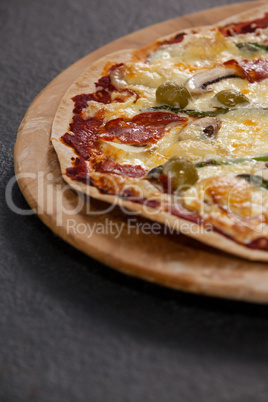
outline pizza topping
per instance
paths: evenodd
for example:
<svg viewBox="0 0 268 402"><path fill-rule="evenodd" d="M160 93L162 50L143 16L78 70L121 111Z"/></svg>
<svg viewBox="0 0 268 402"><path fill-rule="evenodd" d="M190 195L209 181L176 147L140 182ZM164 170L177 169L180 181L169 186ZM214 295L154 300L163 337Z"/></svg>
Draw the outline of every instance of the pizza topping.
<svg viewBox="0 0 268 402"><path fill-rule="evenodd" d="M73 113L78 114L85 108L87 108L88 102L93 100L94 101L105 104L111 103L111 93L114 89L114 88L111 84L109 76L104 76L96 83L95 84L97 91L93 93L85 94L81 94L77 95L71 99L75 102Z"/></svg>
<svg viewBox="0 0 268 402"><path fill-rule="evenodd" d="M146 178L150 180L158 180L160 176L161 174L162 176L163 170L163 165L160 165L150 170L147 175Z"/></svg>
<svg viewBox="0 0 268 402"><path fill-rule="evenodd" d="M245 157L229 159L221 160L210 160L199 162L198 162L194 165L198 168L201 168L207 166L216 166L229 165L251 161L253 160L259 162L268 162L268 155L262 155L264 156L249 157Z"/></svg>
<svg viewBox="0 0 268 402"><path fill-rule="evenodd" d="M135 115L131 120L124 120L123 118L119 118L108 121L102 129L99 137L107 141L111 141L116 140L122 143L129 144L137 144L137 145L149 143L153 143L161 139L168 125L173 124L180 125L186 123L187 118L170 113L164 112L148 112Z"/></svg>
<svg viewBox="0 0 268 402"><path fill-rule="evenodd" d="M179 113L186 114L192 117L196 118L200 118L208 116L213 117L221 114L225 114L231 110L229 108L217 107L213 110L204 111L200 110L186 109L178 108L167 105L163 105L161 106L157 106L149 108L146 109L149 110L155 111L164 110L168 110L174 113Z"/></svg>
<svg viewBox="0 0 268 402"><path fill-rule="evenodd" d="M245 245L248 247L254 249L259 249L267 251L268 249L268 238L262 237L260 237ZM233 240L235 240L234 238Z"/></svg>
<svg viewBox="0 0 268 402"><path fill-rule="evenodd" d="M258 216L261 211L261 206L257 203L254 202L260 194L256 193L256 199L252 201L252 192L251 187L247 182L236 177L225 175L226 176L214 177L210 177L199 182L194 190L190 189L184 195L183 202L184 206L191 210L201 211L203 205L206 211L208 211L214 206L224 214L232 215L239 219L242 218L249 218Z"/></svg>
<svg viewBox="0 0 268 402"><path fill-rule="evenodd" d="M238 75L247 79L249 83L259 82L267 78L268 78L268 59L244 60L238 61L234 59L233 59L226 61L224 64L225 66L231 68L235 68L237 71Z"/></svg>
<svg viewBox="0 0 268 402"><path fill-rule="evenodd" d="M268 50L267 30L233 38L227 37L253 31L268 25L268 12L264 18L222 28L220 33L216 27L179 34L170 39L155 42L156 51L146 60L143 53L138 64L134 58L124 64L106 64L104 75L96 83L92 93L80 94L74 97L74 117L67 132L62 136L62 141L77 153L65 172L69 178L93 185L101 191L123 196L133 197L133 202L148 203L153 195L152 207L156 208L155 202L164 201L161 205L162 211L203 224L210 222L215 230L249 247L268 250L267 227L257 240L257 234L245 230L241 222L253 222L251 228L256 229L255 218L261 223L268 223L268 182L262 175L268 161L267 150L267 92L267 82L260 82L268 78L268 62L265 58ZM252 196L256 200L255 192L265 198L262 210L250 204ZM135 186L144 191L142 200L137 202L133 190ZM120 191L111 185L108 180L121 184ZM179 212L175 212L174 205L178 206Z"/></svg>
<svg viewBox="0 0 268 402"><path fill-rule="evenodd" d="M167 82L159 86L156 91L156 98L157 102L161 104L165 104L182 108L185 108L188 104L191 97L191 96L187 88L179 83L174 81L170 82Z"/></svg>
<svg viewBox="0 0 268 402"><path fill-rule="evenodd" d="M73 121L70 125L70 129L73 134L71 134L68 132L62 136L62 140L68 145L73 147L78 154L86 160L88 160L93 152L95 155L98 151L98 131L102 124L102 120L92 118L85 120L79 115L75 115L73 118Z"/></svg>
<svg viewBox="0 0 268 402"><path fill-rule="evenodd" d="M203 132L206 136L208 138L215 138L221 126L221 120L216 117L204 117L193 121L191 124L201 128Z"/></svg>
<svg viewBox="0 0 268 402"><path fill-rule="evenodd" d="M147 170L143 169L140 165L128 165L130 164L121 165L111 160L107 160L98 163L94 166L94 170L97 172L106 173L110 173L127 176L130 177L141 177L145 175L146 171Z"/></svg>
<svg viewBox="0 0 268 402"><path fill-rule="evenodd" d="M268 78L268 59L259 59L255 60L244 60L239 62L239 64L242 68L247 79L250 83L257 82L259 82L263 80Z"/></svg>
<svg viewBox="0 0 268 402"><path fill-rule="evenodd" d="M190 186L196 183L198 179L198 175L197 170L193 163L189 160L183 157L179 156L175 156L170 159L163 165L160 165L150 170L147 174L145 178L153 182L157 187L161 185L161 190L167 193L172 193L185 190Z"/></svg>
<svg viewBox="0 0 268 402"><path fill-rule="evenodd" d="M129 90L125 90L125 87L122 88L114 86L111 77L118 71L120 72L123 65L122 63L113 65L109 70L108 74L100 78L95 84L96 88L96 92L87 94L79 94L71 99L75 102L73 113L77 114L81 113L84 108L87 108L89 101L93 101L104 104L108 104L116 102L123 103L129 97L134 95L134 92ZM113 91L117 91L116 96L112 96Z"/></svg>
<svg viewBox="0 0 268 402"><path fill-rule="evenodd" d="M194 75L186 81L185 85L189 90L192 94L197 95L204 94L210 91L209 85L216 83L224 79L231 78L246 78L250 83L262 81L268 77L268 59L247 60L243 60L239 62L234 59L232 59L223 63L223 66L219 66L211 69L202 71Z"/></svg>
<svg viewBox="0 0 268 402"><path fill-rule="evenodd" d="M263 29L268 27L268 13L264 13L264 17L253 20L239 23L231 24L228 25L220 28L220 31L225 37L232 36L240 34L244 34L254 32L259 28Z"/></svg>
<svg viewBox="0 0 268 402"><path fill-rule="evenodd" d="M124 78L125 70L125 66L122 64L118 65L117 64L117 68L110 69L109 76L111 83L115 89L124 89L127 87L127 83Z"/></svg>
<svg viewBox="0 0 268 402"><path fill-rule="evenodd" d="M174 156L163 165L162 175L161 173L158 180L162 183L165 191L169 193L173 193L178 191L182 191L194 184L198 181L198 175L197 170L194 165L191 161L183 157L179 156Z"/></svg>
<svg viewBox="0 0 268 402"><path fill-rule="evenodd" d="M225 106L229 107L233 107L239 104L245 103L249 103L249 101L247 97L245 95L238 91L234 90L223 90L221 91L215 95L215 97L219 103L223 104Z"/></svg>
<svg viewBox="0 0 268 402"><path fill-rule="evenodd" d="M268 46L263 44L248 42L246 43L239 43L235 46L243 51L248 52L257 52L262 50L267 51L268 51Z"/></svg>
<svg viewBox="0 0 268 402"><path fill-rule="evenodd" d="M216 67L208 70L205 70L194 75L186 81L185 85L189 90L193 94L197 95L199 94L203 94L210 91L209 85L216 83L224 79L231 78L244 78L240 71L238 69L236 65L234 67L228 65Z"/></svg>
<svg viewBox="0 0 268 402"><path fill-rule="evenodd" d="M186 33L183 32L176 35L176 36L168 40L166 40L162 42L161 41L161 45L168 44L168 45L182 42Z"/></svg>
<svg viewBox="0 0 268 402"><path fill-rule="evenodd" d="M76 180L85 182L89 181L88 170L86 163L84 159L85 158L80 157L75 159L74 166L66 169L66 175L71 178Z"/></svg>
<svg viewBox="0 0 268 402"><path fill-rule="evenodd" d="M239 174L241 175L237 175L237 177L245 180L248 182L253 186L262 187L266 189L268 189L268 181L266 180L262 177L257 175L247 174Z"/></svg>

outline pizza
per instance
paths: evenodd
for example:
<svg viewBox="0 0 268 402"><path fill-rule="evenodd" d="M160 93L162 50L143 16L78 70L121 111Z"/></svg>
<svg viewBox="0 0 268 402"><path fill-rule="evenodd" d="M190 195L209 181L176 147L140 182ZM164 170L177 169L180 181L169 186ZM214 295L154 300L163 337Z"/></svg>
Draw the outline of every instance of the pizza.
<svg viewBox="0 0 268 402"><path fill-rule="evenodd" d="M51 139L58 156L63 178L71 187L97 199L121 205L150 219L176 228L181 232L211 246L248 259L268 261L268 11L258 9L231 18L216 25L187 29L160 39L141 49L124 50L104 57L89 67L72 85L63 97L54 119Z"/></svg>

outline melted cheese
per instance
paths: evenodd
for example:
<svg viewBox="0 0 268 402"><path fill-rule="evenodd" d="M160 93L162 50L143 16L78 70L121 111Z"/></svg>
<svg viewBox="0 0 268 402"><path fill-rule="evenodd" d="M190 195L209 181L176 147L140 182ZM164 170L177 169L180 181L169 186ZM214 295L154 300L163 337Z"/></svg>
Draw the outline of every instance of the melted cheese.
<svg viewBox="0 0 268 402"><path fill-rule="evenodd" d="M199 95L192 96L187 108L205 111L221 106L215 99L215 94L226 89L238 90L247 96L249 103L240 105L227 113L217 116L221 121L221 126L216 136L208 139L200 127L190 124L194 119L188 116L188 126L172 125L167 128L162 139L156 144L142 148L135 148L106 141L101 143L102 151L118 163L140 165L148 170L165 162L173 156L183 156L195 162L214 159L219 161L223 159L261 155L268 155L268 109L268 79L255 83L249 83L246 79L236 78L227 78L209 86L210 91ZM265 58L268 53L262 50L254 52L244 52L235 45L239 43L248 42L266 43L268 30L260 30L258 36L252 34L238 35L226 38L215 29L201 30L198 34L187 34L181 43L163 45L148 57L147 62L131 63L126 63L120 72L113 75L113 85L119 88L125 87L139 94L137 101L135 94L123 103L112 103L105 105L91 101L84 115L90 117L101 110L104 116L104 122L120 117L129 119L149 107L158 106L155 95L157 87L167 81L175 81L183 84L194 74L205 69L210 69L230 59L240 60L244 59ZM234 177L239 174L262 172L266 168L265 164L252 160L241 163L217 166L207 166L198 169L200 181L190 189L190 199L188 191L184 193L184 203L190 210L198 210L201 206L200 199L204 196L203 187L204 181L215 179L215 189L218 181L223 177ZM232 222L219 211L219 207L210 203L207 204L205 213L209 213L214 222L221 219L221 224L230 227ZM162 195L149 181L139 180L145 191L157 197L166 199L170 195ZM265 198L268 220L268 191L262 189L260 193ZM259 213L258 205L250 213ZM244 188L249 188L244 182ZM193 198L191 192L197 195ZM238 198L235 202L239 203Z"/></svg>
<svg viewBox="0 0 268 402"><path fill-rule="evenodd" d="M174 126L167 130L164 137L156 144L148 149L141 149L140 152L132 152L121 150L123 152L118 153L118 147L111 151L115 159L120 163L125 163L130 164L139 159L139 163L145 168L150 169L156 165L156 159L158 164L162 164L170 158L174 156L183 156L195 162L212 159L222 160L221 159L268 154L268 111L260 109L248 108L243 108L229 112L221 117L222 125L215 139L206 138L199 127L189 124L181 130L181 126ZM233 165L238 167L239 170L239 165Z"/></svg>

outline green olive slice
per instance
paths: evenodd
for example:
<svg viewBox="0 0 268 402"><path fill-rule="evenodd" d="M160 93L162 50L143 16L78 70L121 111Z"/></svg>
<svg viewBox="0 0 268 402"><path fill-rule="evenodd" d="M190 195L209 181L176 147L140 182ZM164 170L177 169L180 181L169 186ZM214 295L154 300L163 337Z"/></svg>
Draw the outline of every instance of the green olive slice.
<svg viewBox="0 0 268 402"><path fill-rule="evenodd" d="M177 82L171 81L172 82L167 82L159 86L156 91L156 99L159 104L163 104L173 106L177 106L181 108L185 108L188 104L191 97L191 96L187 88Z"/></svg>
<svg viewBox="0 0 268 402"><path fill-rule="evenodd" d="M163 169L163 174L167 176L169 180L169 188L171 188L171 191L175 191L179 189L183 189L185 187L195 184L199 178L197 170L194 164L189 160L183 157L179 156L174 156L164 164Z"/></svg>
<svg viewBox="0 0 268 402"><path fill-rule="evenodd" d="M223 90L218 93L215 96L218 102L224 105L229 107L233 107L239 104L244 103L249 103L249 101L247 97L245 95L238 91L234 90Z"/></svg>

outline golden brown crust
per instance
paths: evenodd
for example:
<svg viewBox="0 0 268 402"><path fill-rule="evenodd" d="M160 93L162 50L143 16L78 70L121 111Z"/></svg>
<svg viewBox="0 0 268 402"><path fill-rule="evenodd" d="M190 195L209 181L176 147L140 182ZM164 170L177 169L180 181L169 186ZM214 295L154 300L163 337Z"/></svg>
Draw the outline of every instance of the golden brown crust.
<svg viewBox="0 0 268 402"><path fill-rule="evenodd" d="M264 13L268 11L268 7L266 6L261 7L263 8L258 7L251 9L220 21L217 25L218 26L225 26L231 24L238 23L263 17Z"/></svg>

